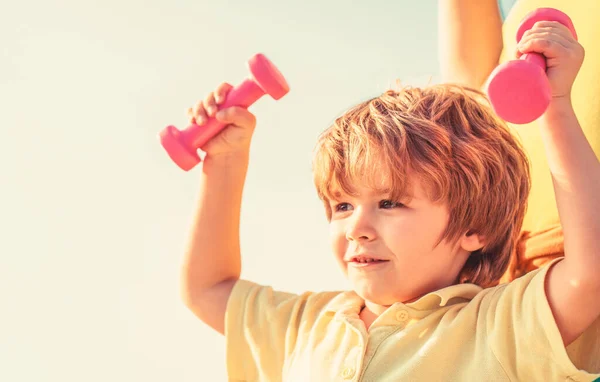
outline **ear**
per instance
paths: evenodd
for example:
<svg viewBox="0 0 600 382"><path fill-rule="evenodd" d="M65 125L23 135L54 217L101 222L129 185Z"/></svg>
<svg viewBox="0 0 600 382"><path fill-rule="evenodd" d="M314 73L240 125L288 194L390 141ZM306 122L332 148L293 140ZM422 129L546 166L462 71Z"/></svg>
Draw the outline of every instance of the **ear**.
<svg viewBox="0 0 600 382"><path fill-rule="evenodd" d="M461 248L469 252L473 252L481 249L484 245L484 237L481 236L469 230L469 231L465 233L462 237L460 241Z"/></svg>

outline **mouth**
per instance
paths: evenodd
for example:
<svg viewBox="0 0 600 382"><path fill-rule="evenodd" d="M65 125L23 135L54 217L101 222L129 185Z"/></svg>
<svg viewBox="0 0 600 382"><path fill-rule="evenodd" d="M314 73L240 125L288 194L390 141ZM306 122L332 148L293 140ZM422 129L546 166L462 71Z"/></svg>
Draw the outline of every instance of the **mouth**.
<svg viewBox="0 0 600 382"><path fill-rule="evenodd" d="M379 258L368 255L359 255L357 256L353 256L348 263L353 266L358 267L371 267L389 262L389 260Z"/></svg>

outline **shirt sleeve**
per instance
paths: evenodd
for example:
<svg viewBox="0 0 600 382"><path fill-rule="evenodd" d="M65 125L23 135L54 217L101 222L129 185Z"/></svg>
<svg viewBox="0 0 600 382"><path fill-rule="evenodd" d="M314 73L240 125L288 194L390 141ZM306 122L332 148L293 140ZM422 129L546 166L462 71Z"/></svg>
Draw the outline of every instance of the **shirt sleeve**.
<svg viewBox="0 0 600 382"><path fill-rule="evenodd" d="M300 295L275 291L272 287L259 285L245 280L238 280L235 285L228 300L225 321L225 325L227 369L230 380L235 381L281 381L285 359L293 352L300 332L308 332L319 314L329 299L323 298L327 293L314 293L308 292Z"/></svg>
<svg viewBox="0 0 600 382"><path fill-rule="evenodd" d="M487 339L494 354L511 380L522 381L552 381L556 380L569 381L592 381L600 376L577 368L567 353L547 299L545 284L548 270L562 259L557 259L544 267L529 273L507 284L501 285L488 295L490 300L484 313Z"/></svg>

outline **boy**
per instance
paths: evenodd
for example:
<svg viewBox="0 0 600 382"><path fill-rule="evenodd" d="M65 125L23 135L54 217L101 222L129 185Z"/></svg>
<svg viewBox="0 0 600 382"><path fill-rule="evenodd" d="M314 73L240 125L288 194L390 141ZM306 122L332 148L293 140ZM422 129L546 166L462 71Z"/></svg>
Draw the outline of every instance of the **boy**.
<svg viewBox="0 0 600 382"><path fill-rule="evenodd" d="M246 110L234 107L216 111L231 86L224 84L190 111L192 122L201 123L211 115L231 125L203 148L207 154L203 167L200 199L183 273L183 293L186 304L201 320L226 336L228 377L237 381L359 381L484 380L511 381L559 380L588 381L598 377L574 367L564 349L600 315L600 277L600 220L599 216L600 164L590 148L570 105L570 90L584 56L583 48L558 23L542 22L524 36L518 55L532 51L545 54L554 98L541 123L565 234L565 257L508 284L495 286L506 267L522 223L529 186L527 157L507 128L478 99L478 92L447 85L390 92L357 106L342 116L320 137L314 162L315 182L330 222L333 253L353 286L353 291L293 295L240 279L239 219L241 199L255 117Z"/></svg>

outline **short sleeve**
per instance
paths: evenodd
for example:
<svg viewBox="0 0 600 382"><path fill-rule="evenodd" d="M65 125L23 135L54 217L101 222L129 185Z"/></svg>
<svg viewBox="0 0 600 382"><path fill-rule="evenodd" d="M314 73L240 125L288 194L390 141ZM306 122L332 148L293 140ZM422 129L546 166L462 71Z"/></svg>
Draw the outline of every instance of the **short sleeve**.
<svg viewBox="0 0 600 382"><path fill-rule="evenodd" d="M286 358L294 351L300 331L307 334L328 300L324 297L327 293L314 293L308 292L300 295L276 291L272 287L259 285L245 280L238 280L235 285L228 300L225 321L227 367L229 378L233 381L281 381Z"/></svg>
<svg viewBox="0 0 600 382"><path fill-rule="evenodd" d="M548 265L527 274L509 283L496 288L494 292L487 295L490 300L484 313L487 339L494 354L511 380L522 381L592 381L600 376L600 374L592 374L577 368L571 360L568 354L550 308L545 291L545 283L548 270L562 259L556 259Z"/></svg>

